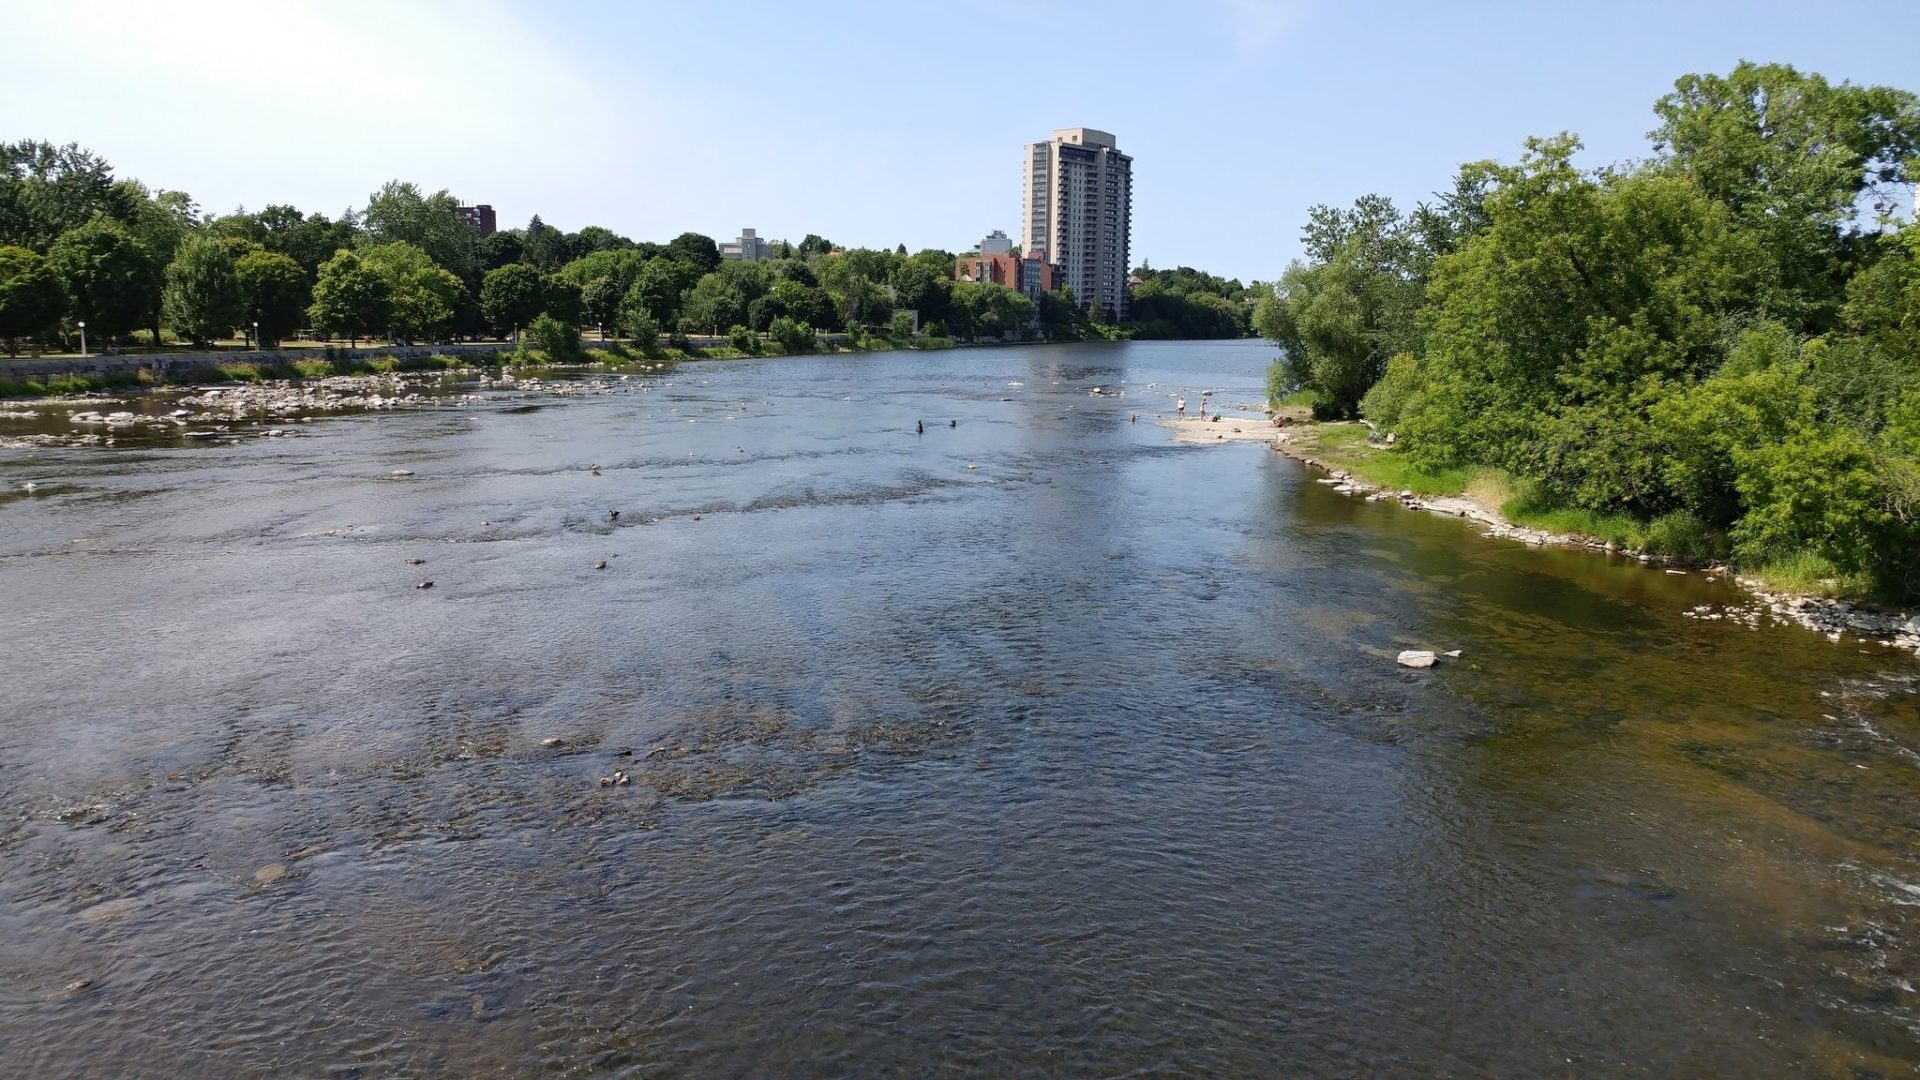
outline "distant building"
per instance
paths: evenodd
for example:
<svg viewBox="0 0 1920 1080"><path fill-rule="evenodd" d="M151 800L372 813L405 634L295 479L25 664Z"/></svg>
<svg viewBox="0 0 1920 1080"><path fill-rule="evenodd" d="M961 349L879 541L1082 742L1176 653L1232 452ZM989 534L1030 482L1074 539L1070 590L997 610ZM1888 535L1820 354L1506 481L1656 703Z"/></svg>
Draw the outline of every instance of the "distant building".
<svg viewBox="0 0 1920 1080"><path fill-rule="evenodd" d="M488 203L471 206L457 206L456 213L460 219L479 239L489 236L497 231L496 217L494 209Z"/></svg>
<svg viewBox="0 0 1920 1080"><path fill-rule="evenodd" d="M774 246L763 239L758 237L754 229L743 229L737 240L718 244L720 254L723 259L756 262L773 258Z"/></svg>
<svg viewBox="0 0 1920 1080"><path fill-rule="evenodd" d="M996 230L980 242L979 253L983 255L1010 254L1013 247L1012 239L1002 230Z"/></svg>
<svg viewBox="0 0 1920 1080"><path fill-rule="evenodd" d="M1113 135L1092 128L1056 129L1051 140L1030 144L1026 149L1022 248L1029 253L1043 251L1061 267L1065 283L1073 288L1077 301L1104 309L1116 320L1127 319L1131 194L1131 158L1118 151Z"/></svg>
<svg viewBox="0 0 1920 1080"><path fill-rule="evenodd" d="M1047 261L1043 253L1033 252L1017 256L1008 251L990 254L984 251L980 254L962 256L956 259L954 273L955 279L976 282L991 282L1023 293L1037 302L1042 294L1053 291L1060 282L1059 268Z"/></svg>

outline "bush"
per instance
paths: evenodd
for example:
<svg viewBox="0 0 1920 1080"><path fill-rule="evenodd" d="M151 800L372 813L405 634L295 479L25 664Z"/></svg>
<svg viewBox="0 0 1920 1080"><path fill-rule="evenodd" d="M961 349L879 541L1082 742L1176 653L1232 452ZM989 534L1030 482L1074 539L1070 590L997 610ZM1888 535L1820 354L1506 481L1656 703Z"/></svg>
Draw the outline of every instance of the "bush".
<svg viewBox="0 0 1920 1080"><path fill-rule="evenodd" d="M773 320L769 330L772 341L778 345L782 352L789 354L796 354L811 351L815 343L813 332L807 325L783 316Z"/></svg>
<svg viewBox="0 0 1920 1080"><path fill-rule="evenodd" d="M1420 388L1420 375L1416 358L1408 354L1399 354L1390 359L1382 378L1361 398L1360 411L1362 416L1386 429L1397 428L1401 415Z"/></svg>
<svg viewBox="0 0 1920 1080"><path fill-rule="evenodd" d="M546 355L552 363L575 363L584 361L584 353L577 328L550 314L542 314L534 320L528 329L528 337L535 348Z"/></svg>
<svg viewBox="0 0 1920 1080"><path fill-rule="evenodd" d="M759 352L760 342L758 337L750 328L737 324L729 328L728 335L729 344L734 349L743 354L752 355Z"/></svg>
<svg viewBox="0 0 1920 1080"><path fill-rule="evenodd" d="M1781 560L1804 552L1817 556L1844 574L1874 569L1878 553L1897 546L1897 523L1886 507L1886 493L1876 471L1872 450L1858 434L1846 429L1802 430L1781 442L1735 452L1736 486L1747 511L1732 529L1732 538L1742 559L1754 564Z"/></svg>

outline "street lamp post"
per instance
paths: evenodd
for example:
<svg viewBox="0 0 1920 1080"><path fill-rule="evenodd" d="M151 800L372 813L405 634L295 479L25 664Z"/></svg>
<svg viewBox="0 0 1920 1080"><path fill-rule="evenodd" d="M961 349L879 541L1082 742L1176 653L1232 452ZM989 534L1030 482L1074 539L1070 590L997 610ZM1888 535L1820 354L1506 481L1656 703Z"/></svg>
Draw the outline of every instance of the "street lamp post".
<svg viewBox="0 0 1920 1080"><path fill-rule="evenodd" d="M82 358L87 357L88 353L86 341L86 324L84 320L80 320L77 324L80 333Z"/></svg>
<svg viewBox="0 0 1920 1080"><path fill-rule="evenodd" d="M259 332L259 324L256 319L252 324L253 328L252 348L258 350L262 347Z"/></svg>

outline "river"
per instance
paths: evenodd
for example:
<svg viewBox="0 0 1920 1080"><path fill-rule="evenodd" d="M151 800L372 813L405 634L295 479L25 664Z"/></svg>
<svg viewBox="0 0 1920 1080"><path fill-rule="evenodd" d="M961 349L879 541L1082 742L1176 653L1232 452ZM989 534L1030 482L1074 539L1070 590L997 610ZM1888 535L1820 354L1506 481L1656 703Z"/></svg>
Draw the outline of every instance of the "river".
<svg viewBox="0 0 1920 1080"><path fill-rule="evenodd" d="M1267 348L1241 342L1085 345L689 364L625 379L594 375L569 395L463 387L425 408L318 416L290 437L0 448L0 1040L9 1076L1163 1076L1912 1075L1920 1058L1920 666L1910 656L1789 626L1687 616L1741 601L1731 584L1486 538L1466 524L1334 494L1297 463L1257 445L1177 446L1151 417L1203 386L1227 407L1259 399ZM1403 647L1463 651L1430 672L1396 667ZM0 437L65 425L55 414L0 421Z"/></svg>

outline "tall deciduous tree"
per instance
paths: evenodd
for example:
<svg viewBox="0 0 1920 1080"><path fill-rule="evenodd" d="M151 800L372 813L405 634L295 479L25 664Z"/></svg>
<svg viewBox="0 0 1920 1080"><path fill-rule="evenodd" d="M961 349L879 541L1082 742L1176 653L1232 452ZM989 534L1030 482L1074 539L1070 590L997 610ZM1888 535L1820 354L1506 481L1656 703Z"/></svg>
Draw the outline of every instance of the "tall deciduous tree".
<svg viewBox="0 0 1920 1080"><path fill-rule="evenodd" d="M22 245L46 253L62 234L80 227L99 214L125 224L132 221L136 207L133 193L116 183L106 160L72 143L62 146L30 140L0 145L0 243Z"/></svg>
<svg viewBox="0 0 1920 1080"><path fill-rule="evenodd" d="M725 276L715 273L703 276L687 296L680 324L687 330L715 334L737 323L745 324L748 300L740 288Z"/></svg>
<svg viewBox="0 0 1920 1080"><path fill-rule="evenodd" d="M619 307L625 296L619 282L611 277L604 276L591 279L581 291L584 313L588 323L598 327L604 340L607 326L616 322Z"/></svg>
<svg viewBox="0 0 1920 1080"><path fill-rule="evenodd" d="M98 337L115 338L141 325L149 311L159 274L153 259L125 226L103 215L61 235L49 252L49 261L65 283L72 301L68 312L77 320L86 321Z"/></svg>
<svg viewBox="0 0 1920 1080"><path fill-rule="evenodd" d="M710 273L718 269L722 261L716 243L709 237L696 233L688 232L679 235L667 244L669 254L677 256L689 264L700 274Z"/></svg>
<svg viewBox="0 0 1920 1080"><path fill-rule="evenodd" d="M366 243L373 247L399 242L411 244L424 251L432 261L462 280L477 280L474 233L457 214L458 200L444 190L425 196L414 184L392 180L371 196L362 220Z"/></svg>
<svg viewBox="0 0 1920 1080"><path fill-rule="evenodd" d="M564 234L559 230L543 222L539 215L534 215L525 230L522 240L522 261L544 273L558 270L572 258Z"/></svg>
<svg viewBox="0 0 1920 1080"><path fill-rule="evenodd" d="M1654 106L1662 124L1649 135L1671 169L1732 211L1742 224L1762 239L1761 255L1777 266L1778 287L1761 298L1764 313L1814 333L1832 328L1837 321L1849 252L1842 233L1858 218L1864 200L1880 211L1890 210L1916 177L1909 171L1920 154L1920 97L1888 87L1835 84L1785 65L1741 63L1729 75L1687 75Z"/></svg>
<svg viewBox="0 0 1920 1080"><path fill-rule="evenodd" d="M677 325L685 293L693 287L700 275L690 264L676 257L660 256L650 260L636 273L631 290L637 290L643 298L649 313L660 325L670 327Z"/></svg>
<svg viewBox="0 0 1920 1080"><path fill-rule="evenodd" d="M541 274L530 265L511 263L488 272L483 283L480 300L483 317L495 328L510 333L517 348L521 329L529 324L543 311L546 301L545 284Z"/></svg>
<svg viewBox="0 0 1920 1080"><path fill-rule="evenodd" d="M351 250L341 250L320 267L309 312L311 323L329 334L347 334L352 345L360 338L386 325L391 311L391 296L385 277L367 265Z"/></svg>
<svg viewBox="0 0 1920 1080"><path fill-rule="evenodd" d="M166 280L164 310L167 321L174 330L199 345L230 335L244 316L245 302L227 245L217 238L203 235L183 242L165 273Z"/></svg>
<svg viewBox="0 0 1920 1080"><path fill-rule="evenodd" d="M292 257L269 251L255 251L243 256L234 263L244 300L246 321L258 323L261 346L276 344L302 325L310 298L305 272Z"/></svg>
<svg viewBox="0 0 1920 1080"><path fill-rule="evenodd" d="M381 276L387 287L390 306L389 327L401 340L433 339L443 335L450 327L456 314L463 288L461 280L448 270L435 263L423 249L410 243L396 242L368 248L360 254L363 264Z"/></svg>
<svg viewBox="0 0 1920 1080"><path fill-rule="evenodd" d="M5 341L9 356L17 356L20 339L38 335L52 328L64 312L67 302L66 292L58 276L42 256L24 247L0 246L0 339Z"/></svg>

